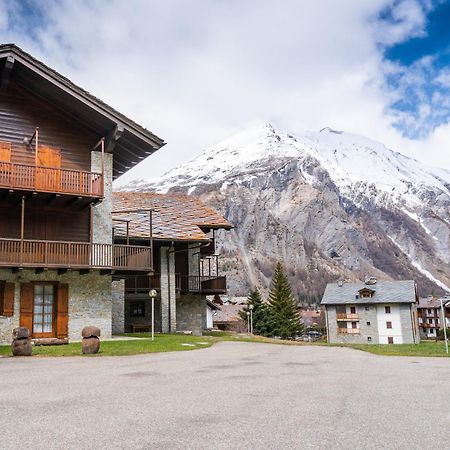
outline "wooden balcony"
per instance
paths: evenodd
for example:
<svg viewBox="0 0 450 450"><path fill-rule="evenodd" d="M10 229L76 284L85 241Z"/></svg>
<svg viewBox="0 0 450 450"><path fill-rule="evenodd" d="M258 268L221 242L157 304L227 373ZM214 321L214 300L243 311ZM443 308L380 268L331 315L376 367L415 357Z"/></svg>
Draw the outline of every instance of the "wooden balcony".
<svg viewBox="0 0 450 450"><path fill-rule="evenodd" d="M103 177L101 173L97 173L57 168L44 167L32 165L21 164L6 162L0 162L0 189L63 194L73 195L83 197L102 198L104 194L104 190Z"/></svg>
<svg viewBox="0 0 450 450"><path fill-rule="evenodd" d="M101 269L148 272L152 270L152 261L151 248L142 246L73 242L7 239L1 238L0 243L0 266L16 268L56 268L91 269Z"/></svg>
<svg viewBox="0 0 450 450"><path fill-rule="evenodd" d="M336 320L339 321L359 321L359 317L358 314L351 314L341 313L337 313L336 316Z"/></svg>
<svg viewBox="0 0 450 450"><path fill-rule="evenodd" d="M176 275L179 280L176 284L178 285L181 292L188 292L205 294L209 295L218 294L225 294L227 290L226 287L226 276L190 276Z"/></svg>
<svg viewBox="0 0 450 450"><path fill-rule="evenodd" d="M210 295L226 293L226 276L188 276L177 274L175 276L175 286L176 290L185 293L189 292L194 293L198 293ZM127 277L125 281L125 292L129 294L148 294L149 289L154 289L159 290L161 285L160 282L160 274L154 274L150 276L137 275L137 276Z"/></svg>
<svg viewBox="0 0 450 450"><path fill-rule="evenodd" d="M338 334L360 334L360 329L358 328L339 328L338 326Z"/></svg>

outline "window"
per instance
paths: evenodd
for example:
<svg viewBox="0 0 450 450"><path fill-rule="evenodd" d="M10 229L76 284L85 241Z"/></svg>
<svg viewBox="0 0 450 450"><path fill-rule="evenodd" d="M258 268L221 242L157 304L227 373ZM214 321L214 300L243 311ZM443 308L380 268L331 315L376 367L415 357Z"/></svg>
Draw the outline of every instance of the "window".
<svg viewBox="0 0 450 450"><path fill-rule="evenodd" d="M365 310L368 311L370 310L370 307L369 306L365 306Z"/></svg>
<svg viewBox="0 0 450 450"><path fill-rule="evenodd" d="M392 322L388 321L386 322L386 326L388 329L392 329Z"/></svg>
<svg viewBox="0 0 450 450"><path fill-rule="evenodd" d="M350 307L350 313L352 314L356 314L356 307Z"/></svg>
<svg viewBox="0 0 450 450"><path fill-rule="evenodd" d="M53 329L54 292L54 286L50 284L35 284L34 289L33 323L33 333L52 333Z"/></svg>
<svg viewBox="0 0 450 450"><path fill-rule="evenodd" d="M388 344L394 344L394 338L392 337L388 337Z"/></svg>
<svg viewBox="0 0 450 450"><path fill-rule="evenodd" d="M369 335L367 338L368 343L369 342L373 341L372 340L372 339Z"/></svg>
<svg viewBox="0 0 450 450"><path fill-rule="evenodd" d="M390 314L391 312L391 307L389 306L385 306L385 312L386 314Z"/></svg>
<svg viewBox="0 0 450 450"><path fill-rule="evenodd" d="M145 302L143 301L138 301L140 302L135 302L131 303L130 316L133 317L145 317Z"/></svg>
<svg viewBox="0 0 450 450"><path fill-rule="evenodd" d="M367 326L371 326L371 322L369 321L367 321L366 324Z"/></svg>
<svg viewBox="0 0 450 450"><path fill-rule="evenodd" d="M357 327L357 322L351 322L353 330L354 329L358 328Z"/></svg>

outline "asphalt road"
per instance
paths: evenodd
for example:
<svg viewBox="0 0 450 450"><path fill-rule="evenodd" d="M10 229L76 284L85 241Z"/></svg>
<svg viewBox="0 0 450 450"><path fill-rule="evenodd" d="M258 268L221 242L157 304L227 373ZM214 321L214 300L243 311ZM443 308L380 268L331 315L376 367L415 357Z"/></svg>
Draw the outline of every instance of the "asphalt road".
<svg viewBox="0 0 450 450"><path fill-rule="evenodd" d="M75 449L157 448L162 449L308 449L312 448L375 449L450 449L450 359L428 358L382 357L348 349L307 346L290 346L226 342L204 350L125 357L69 358L0 358L0 448Z"/></svg>

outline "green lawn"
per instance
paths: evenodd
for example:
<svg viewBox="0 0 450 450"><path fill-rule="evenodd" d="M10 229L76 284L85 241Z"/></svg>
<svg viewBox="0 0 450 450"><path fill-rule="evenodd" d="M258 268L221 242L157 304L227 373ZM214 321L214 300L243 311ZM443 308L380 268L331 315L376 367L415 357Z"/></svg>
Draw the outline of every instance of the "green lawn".
<svg viewBox="0 0 450 450"><path fill-rule="evenodd" d="M185 335L155 335L155 339L152 343L147 334L133 335L142 338L134 340L124 340L102 341L98 356L118 356L159 352L182 351L192 350L209 347L214 343L213 339L206 337L200 337ZM48 356L74 356L81 355L81 343L77 342L66 345L50 346L33 346L33 355ZM11 355L10 346L0 346L0 355Z"/></svg>
<svg viewBox="0 0 450 450"><path fill-rule="evenodd" d="M372 344L359 344L345 345L345 346L379 355L396 356L409 356L428 357L432 356L437 357L443 357L447 356L445 350L445 343L442 341L434 342L436 341L423 341L417 345L411 344L384 345Z"/></svg>
<svg viewBox="0 0 450 450"><path fill-rule="evenodd" d="M173 335L163 334L156 334L154 343L149 337L148 333L125 334L122 336L138 337L134 340L124 340L102 341L98 356L118 356L160 352L183 351L207 348L218 342L229 341L268 343L287 345L315 345L335 347L345 347L368 352L379 355L396 356L413 356L418 357L435 356L442 357L446 356L444 342L424 341L417 345L407 344L398 345L356 344L328 344L322 341L313 343L289 341L225 332L213 332L201 337L178 334ZM33 346L33 356L81 356L81 343L72 343L67 345L53 346ZM11 356L10 346L0 346L0 355Z"/></svg>

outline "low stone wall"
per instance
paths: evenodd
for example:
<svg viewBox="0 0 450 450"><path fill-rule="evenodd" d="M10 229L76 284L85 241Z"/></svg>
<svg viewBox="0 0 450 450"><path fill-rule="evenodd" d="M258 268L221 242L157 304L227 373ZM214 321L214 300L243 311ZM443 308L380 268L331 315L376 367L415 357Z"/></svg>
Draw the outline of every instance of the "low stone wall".
<svg viewBox="0 0 450 450"><path fill-rule="evenodd" d="M180 296L177 300L176 316L177 322L177 331L192 331L193 334L198 335L202 335L203 330L206 328L206 297L201 295L191 294L186 294Z"/></svg>
<svg viewBox="0 0 450 450"><path fill-rule="evenodd" d="M80 341L82 328L88 325L97 326L101 331L101 339L107 339L111 337L112 312L111 289L111 277L102 275L97 271L82 275L75 271L60 275L54 270L49 270L37 275L34 270L24 270L15 274L6 269L0 269L0 280L15 283L15 291L14 314L11 318L0 316L0 343L10 343L12 339L12 330L20 324L20 283L39 281L51 281L69 284L69 309L68 336L70 341Z"/></svg>

